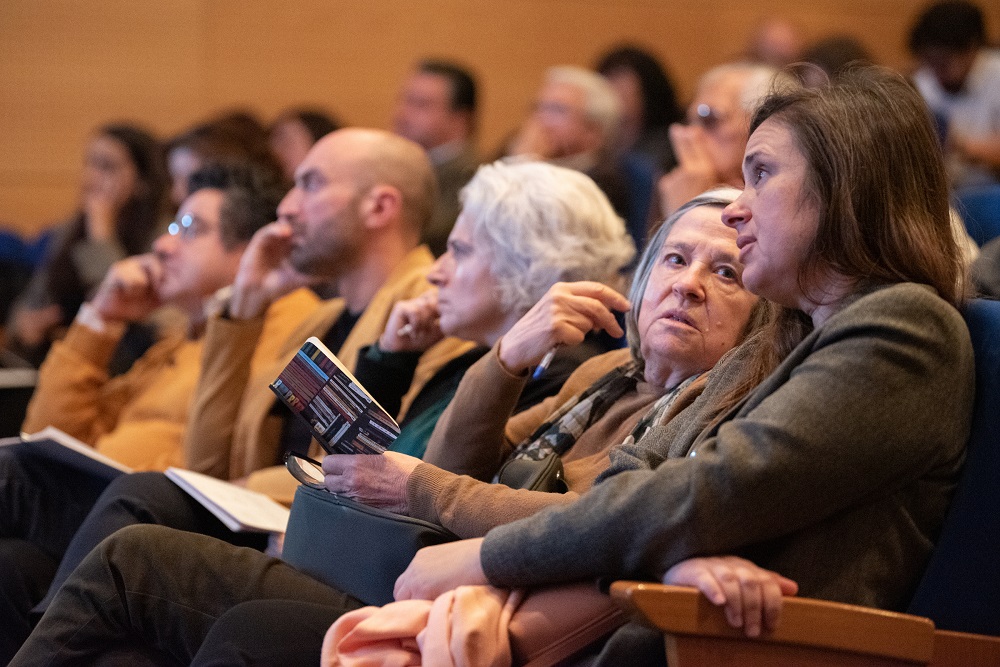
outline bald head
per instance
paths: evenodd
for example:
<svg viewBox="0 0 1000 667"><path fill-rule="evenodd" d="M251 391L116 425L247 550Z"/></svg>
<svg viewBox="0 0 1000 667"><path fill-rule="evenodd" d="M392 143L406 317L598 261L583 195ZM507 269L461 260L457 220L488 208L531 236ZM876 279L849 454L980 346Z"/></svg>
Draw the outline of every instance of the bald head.
<svg viewBox="0 0 1000 667"><path fill-rule="evenodd" d="M317 162L334 177L353 181L359 192L365 192L376 186L388 186L398 191L401 197L400 218L407 230L418 235L429 218L437 196L437 184L431 164L424 150L416 143L394 134L377 129L347 128L329 134L315 144L305 162Z"/></svg>

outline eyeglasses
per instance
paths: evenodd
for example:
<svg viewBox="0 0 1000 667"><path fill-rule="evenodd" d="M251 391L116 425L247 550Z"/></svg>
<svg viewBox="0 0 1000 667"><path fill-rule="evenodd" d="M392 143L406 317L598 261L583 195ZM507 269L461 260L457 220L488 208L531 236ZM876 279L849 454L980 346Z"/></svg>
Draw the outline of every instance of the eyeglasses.
<svg viewBox="0 0 1000 667"><path fill-rule="evenodd" d="M326 490L324 482L325 474L320 463L306 456L292 452L288 452L285 457L285 466L295 479L301 483L309 487L321 490Z"/></svg>
<svg viewBox="0 0 1000 667"><path fill-rule="evenodd" d="M168 234L179 237L181 240L188 241L207 232L208 226L201 220L195 217L191 214L185 214L178 219L172 222L168 225L167 230Z"/></svg>
<svg viewBox="0 0 1000 667"><path fill-rule="evenodd" d="M709 105L705 104L699 104L695 109L695 115L688 119L690 125L699 125L709 132L714 131L718 126L729 118L728 114L721 114Z"/></svg>

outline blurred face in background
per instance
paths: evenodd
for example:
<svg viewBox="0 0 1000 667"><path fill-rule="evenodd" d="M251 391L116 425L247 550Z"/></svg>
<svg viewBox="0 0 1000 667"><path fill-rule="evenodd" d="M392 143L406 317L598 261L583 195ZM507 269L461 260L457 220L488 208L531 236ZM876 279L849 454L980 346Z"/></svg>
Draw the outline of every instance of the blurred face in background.
<svg viewBox="0 0 1000 667"><path fill-rule="evenodd" d="M275 125L269 136L269 145L281 164L285 177L289 180L294 180L295 171L314 143L312 134L308 129L298 118L289 117Z"/></svg>
<svg viewBox="0 0 1000 667"><path fill-rule="evenodd" d="M84 199L99 197L105 198L119 210L136 193L140 183L139 175L126 147L116 139L107 135L99 135L91 140L86 149L84 160L84 168L82 186L82 195Z"/></svg>
<svg viewBox="0 0 1000 667"><path fill-rule="evenodd" d="M393 132L417 143L427 150L431 149L454 140L464 138L465 114L452 109L452 86L447 77L419 71L410 75L403 87L397 102L393 117Z"/></svg>
<svg viewBox="0 0 1000 667"><path fill-rule="evenodd" d="M544 134L550 150L549 158L567 157L598 150L602 144L604 139L600 128L586 117L586 93L576 86L561 82L553 82L544 84L538 96L532 118Z"/></svg>
<svg viewBox="0 0 1000 667"><path fill-rule="evenodd" d="M742 107L741 98L746 79L745 75L733 72L716 77L701 85L687 111L687 120L690 125L700 128L713 165L722 182L742 186L741 166L749 130L750 114Z"/></svg>
<svg viewBox="0 0 1000 667"><path fill-rule="evenodd" d="M167 159L168 170L171 178L171 199L172 203L179 206L188 195L188 182L191 175L203 166L203 162L200 156L191 148L184 146L178 146L169 152Z"/></svg>

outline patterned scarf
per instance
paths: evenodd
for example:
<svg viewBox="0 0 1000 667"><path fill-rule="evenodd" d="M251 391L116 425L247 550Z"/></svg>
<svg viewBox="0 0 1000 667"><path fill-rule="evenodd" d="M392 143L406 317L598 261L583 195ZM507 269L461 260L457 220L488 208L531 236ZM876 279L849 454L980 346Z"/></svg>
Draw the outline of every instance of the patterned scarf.
<svg viewBox="0 0 1000 667"><path fill-rule="evenodd" d="M571 448L584 431L603 416L614 402L635 389L642 375L633 361L612 370L576 397L570 400L556 411L527 438L515 448L511 458L522 458L540 461L553 452L559 457ZM668 410L682 392L698 378L697 374L682 382L656 401L637 424L623 444L630 444L639 440Z"/></svg>

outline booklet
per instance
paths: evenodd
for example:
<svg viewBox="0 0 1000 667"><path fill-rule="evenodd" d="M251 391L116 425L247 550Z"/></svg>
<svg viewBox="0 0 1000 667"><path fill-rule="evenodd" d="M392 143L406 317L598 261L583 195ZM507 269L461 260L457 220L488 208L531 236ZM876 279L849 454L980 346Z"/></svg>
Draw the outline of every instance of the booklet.
<svg viewBox="0 0 1000 667"><path fill-rule="evenodd" d="M165 472L167 477L206 508L233 532L265 532L284 533L287 526L289 515L288 509L265 495L204 474L178 468L170 467Z"/></svg>
<svg viewBox="0 0 1000 667"><path fill-rule="evenodd" d="M110 481L122 474L131 473L131 468L100 453L90 446L53 426L49 426L33 435L23 434L19 437L0 439L0 446L18 445L34 454L57 462L98 478Z"/></svg>
<svg viewBox="0 0 1000 667"><path fill-rule="evenodd" d="M381 454L394 442L400 431L398 424L363 387L352 374L318 338L310 337L270 387L281 401L310 425L313 434L328 453L355 454Z"/></svg>

